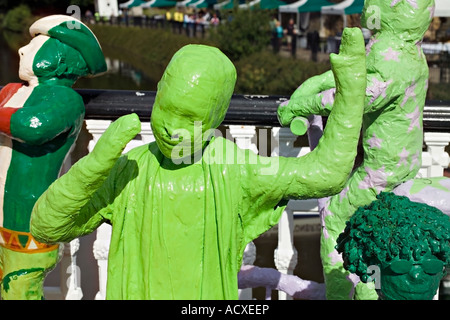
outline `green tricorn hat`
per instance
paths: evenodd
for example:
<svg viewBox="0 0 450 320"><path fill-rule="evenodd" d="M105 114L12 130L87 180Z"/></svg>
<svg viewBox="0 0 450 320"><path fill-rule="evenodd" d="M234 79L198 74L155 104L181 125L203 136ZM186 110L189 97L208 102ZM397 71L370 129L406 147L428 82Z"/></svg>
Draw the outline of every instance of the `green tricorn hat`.
<svg viewBox="0 0 450 320"><path fill-rule="evenodd" d="M87 26L77 19L71 16L61 15L52 15L40 19L36 21L30 26L29 31L31 36L34 37L40 34L48 36L57 39L63 43L77 50L81 55L85 61L89 70L90 75L96 75L105 72L107 68L104 56L100 45L97 39L90 29Z"/></svg>

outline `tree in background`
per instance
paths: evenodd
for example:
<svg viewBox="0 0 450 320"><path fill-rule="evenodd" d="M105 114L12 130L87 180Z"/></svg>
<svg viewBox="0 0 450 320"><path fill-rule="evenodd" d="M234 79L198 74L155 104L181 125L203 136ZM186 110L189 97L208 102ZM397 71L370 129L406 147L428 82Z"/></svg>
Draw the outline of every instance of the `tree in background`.
<svg viewBox="0 0 450 320"><path fill-rule="evenodd" d="M259 52L270 44L270 24L269 26L270 14L268 10L242 10L236 9L231 12L225 13L221 18L221 24L216 28L211 29L210 39L215 42L218 47L232 60L236 61L243 57Z"/></svg>
<svg viewBox="0 0 450 320"><path fill-rule="evenodd" d="M68 6L73 5L78 5L82 11L88 8L94 8L94 0L0 0L0 13L6 13L10 10L16 7L21 5L25 5L29 7L33 13L41 14L45 15L53 13L59 13L64 14Z"/></svg>
<svg viewBox="0 0 450 320"><path fill-rule="evenodd" d="M24 26L30 25L31 20L33 16L29 7L24 4L22 4L10 10L6 14L2 24L2 27L7 30L17 32L21 32L24 30Z"/></svg>

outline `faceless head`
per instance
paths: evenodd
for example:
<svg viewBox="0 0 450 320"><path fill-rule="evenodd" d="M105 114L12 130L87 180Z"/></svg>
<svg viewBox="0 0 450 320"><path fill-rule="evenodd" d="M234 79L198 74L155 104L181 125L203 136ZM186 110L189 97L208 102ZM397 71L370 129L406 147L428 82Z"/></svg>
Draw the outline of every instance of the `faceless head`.
<svg viewBox="0 0 450 320"><path fill-rule="evenodd" d="M201 151L207 143L210 131L217 128L223 120L227 111L233 92L236 79L236 70L231 61L217 48L203 45L187 45L175 53L165 71L159 83L151 118L151 126L159 148L166 158L174 160L191 156Z"/></svg>

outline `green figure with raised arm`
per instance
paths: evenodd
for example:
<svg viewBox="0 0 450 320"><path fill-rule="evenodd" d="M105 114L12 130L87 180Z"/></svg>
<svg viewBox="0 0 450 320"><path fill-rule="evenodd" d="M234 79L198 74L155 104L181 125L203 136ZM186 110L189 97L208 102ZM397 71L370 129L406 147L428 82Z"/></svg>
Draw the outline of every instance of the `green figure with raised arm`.
<svg viewBox="0 0 450 320"><path fill-rule="evenodd" d="M122 155L125 146L140 130L140 122L136 114L126 115L113 122L100 139L92 152L80 160L41 196L34 207L31 223L31 232L38 240L49 244L72 239L92 232L103 223L111 222L112 230L108 266L107 299L238 299L238 272L241 266L243 252L247 244L277 223L285 206L280 204L281 200L315 198L339 193L350 174L354 162L361 125L366 83L364 42L360 29L346 29L343 36L341 53L330 57L338 88L338 95L325 132L317 148L306 156L298 158L262 157L249 150L239 149L234 142L212 134L224 119L234 90L236 71L231 61L217 48L201 45L186 45L174 54L159 83L151 116L151 126L157 141L134 149Z"/></svg>
<svg viewBox="0 0 450 320"><path fill-rule="evenodd" d="M79 21L71 17L62 15L54 15L37 20L29 29L32 38L29 44L19 49L20 60L19 76L24 83L11 83L2 88L0 95L0 261L1 295L2 299L43 299L43 282L46 274L55 267L58 260L58 243L50 245L40 242L30 234L30 217L34 204L39 197L58 176L64 160L80 131L83 122L85 109L82 98L71 87L78 78L106 71L106 65L102 51L95 37L89 29Z"/></svg>

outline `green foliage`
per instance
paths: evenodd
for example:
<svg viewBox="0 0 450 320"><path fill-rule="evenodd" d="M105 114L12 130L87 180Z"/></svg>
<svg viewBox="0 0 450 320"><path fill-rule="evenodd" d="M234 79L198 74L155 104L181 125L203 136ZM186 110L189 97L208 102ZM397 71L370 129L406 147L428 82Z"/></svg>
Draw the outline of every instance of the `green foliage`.
<svg viewBox="0 0 450 320"><path fill-rule="evenodd" d="M131 27L126 28L104 25L92 25L91 28L99 40L106 55L111 58L116 58L130 63L136 68L141 70L152 77L155 82L159 81L166 66L175 52L183 46L189 43L199 43L211 45L218 45L206 39L194 38L188 38L183 35L173 34L170 30L154 29L146 29ZM289 58L285 58L273 54L269 46L265 46L257 52L243 57L238 61L231 59L236 67L238 75L235 92L241 94L262 94L289 95L303 82L310 77L324 72L330 68L329 63L318 63ZM218 46L222 51L224 49Z"/></svg>
<svg viewBox="0 0 450 320"><path fill-rule="evenodd" d="M268 11L264 10L241 10L237 9L230 13L224 15L221 20L222 22L217 28L210 30L210 37L216 44L231 60L236 61L243 57L247 56L260 51L269 45L271 36L269 23L270 17Z"/></svg>
<svg viewBox="0 0 450 320"><path fill-rule="evenodd" d="M206 40L194 38L189 38L183 35L173 34L170 30L158 29L145 29L137 27L129 27L125 28L121 27L104 25L91 25L90 28L94 33L99 41L106 56L128 62L138 69L152 77L155 82L159 81L165 68L175 52L183 46L192 43L200 43L209 44Z"/></svg>
<svg viewBox="0 0 450 320"><path fill-rule="evenodd" d="M270 50L264 50L246 57L240 60L235 63L237 70L238 77L235 91L239 93L251 94L280 95L291 95L298 86L307 79L311 77L322 73L330 68L329 63L318 63L288 58L282 58L278 55L273 54Z"/></svg>
<svg viewBox="0 0 450 320"><path fill-rule="evenodd" d="M7 11L12 9L17 6L22 5L27 5L33 12L38 11L40 12L45 11L64 14L66 9L69 5L78 5L83 9L87 7L94 7L94 0L0 0L0 11Z"/></svg>
<svg viewBox="0 0 450 320"><path fill-rule="evenodd" d="M25 5L19 5L7 13L3 21L3 28L11 31L18 32L23 32L24 29L30 25L33 18L31 11L29 7Z"/></svg>

